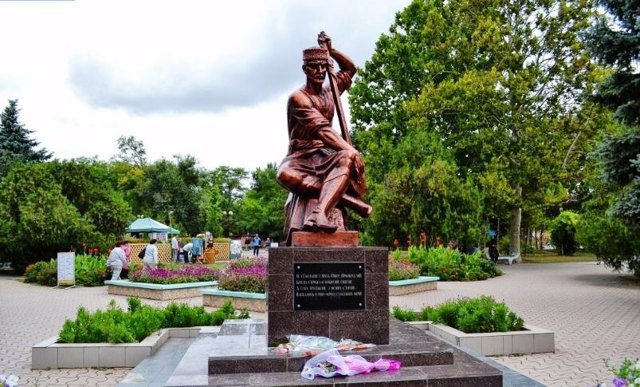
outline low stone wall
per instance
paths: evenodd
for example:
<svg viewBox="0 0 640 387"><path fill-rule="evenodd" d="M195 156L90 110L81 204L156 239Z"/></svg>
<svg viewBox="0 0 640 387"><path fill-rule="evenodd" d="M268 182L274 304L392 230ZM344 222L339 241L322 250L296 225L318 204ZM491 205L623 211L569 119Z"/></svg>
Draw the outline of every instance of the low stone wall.
<svg viewBox="0 0 640 387"><path fill-rule="evenodd" d="M212 289L203 289L201 291L203 298L203 305L213 307L219 308L230 298L234 307L237 310L245 308L251 311L258 312L267 312L266 295L267 294L261 293L238 292Z"/></svg>
<svg viewBox="0 0 640 387"><path fill-rule="evenodd" d="M212 281L166 285L125 281L127 280L113 281L109 280L104 282L108 287L108 294L159 300L171 300L183 298L200 297L202 289L213 287L217 285L217 281Z"/></svg>
<svg viewBox="0 0 640 387"><path fill-rule="evenodd" d="M412 279L396 281L389 281L389 296L397 296L433 290L437 290L437 283L440 277L433 277L421 276L415 279Z"/></svg>
<svg viewBox="0 0 640 387"><path fill-rule="evenodd" d="M72 344L58 343L58 336L52 337L37 344L32 347L32 369L89 368L108 368L125 367L132 368L149 356L155 353L170 337L181 338L196 337L202 330L216 332L220 327L192 327L190 328L172 328L160 330L149 336L139 343L118 344L98 343L76 343Z"/></svg>
<svg viewBox="0 0 640 387"><path fill-rule="evenodd" d="M486 333L465 333L446 325L434 324L427 322L413 322L412 325L422 327L425 325L430 332L448 342L458 346L470 349L485 356L522 355L527 354L555 352L555 347L554 332L548 330L525 324L525 330L521 331Z"/></svg>

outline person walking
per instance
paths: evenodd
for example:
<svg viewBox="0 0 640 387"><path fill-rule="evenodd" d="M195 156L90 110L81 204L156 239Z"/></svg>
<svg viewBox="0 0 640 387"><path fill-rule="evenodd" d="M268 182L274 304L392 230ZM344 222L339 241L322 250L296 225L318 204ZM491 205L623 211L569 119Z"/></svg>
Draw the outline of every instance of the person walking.
<svg viewBox="0 0 640 387"><path fill-rule="evenodd" d="M493 237L492 239L487 242L488 252L491 259L496 264L499 256L499 252L497 246L498 245L496 237Z"/></svg>
<svg viewBox="0 0 640 387"><path fill-rule="evenodd" d="M143 269L153 269L157 268L158 260L158 249L156 245L157 241L156 239L151 239L145 249L145 254L143 260Z"/></svg>
<svg viewBox="0 0 640 387"><path fill-rule="evenodd" d="M120 275L123 267L126 263L126 256L124 251L122 250L121 245L122 244L119 240L111 251L108 258L107 262L107 266L111 268L112 272L111 280L113 281L122 279L120 277Z"/></svg>
<svg viewBox="0 0 640 387"><path fill-rule="evenodd" d="M259 250L262 242L261 239L258 234L255 234L252 244L253 244L253 254L256 258L259 254Z"/></svg>

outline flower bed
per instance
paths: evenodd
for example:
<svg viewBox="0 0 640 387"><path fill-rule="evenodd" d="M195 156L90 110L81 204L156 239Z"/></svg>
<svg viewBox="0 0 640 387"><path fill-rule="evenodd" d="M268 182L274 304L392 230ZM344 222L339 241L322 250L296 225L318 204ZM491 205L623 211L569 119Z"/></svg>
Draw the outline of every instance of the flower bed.
<svg viewBox="0 0 640 387"><path fill-rule="evenodd" d="M424 322L417 322L409 324L420 325L442 339L452 344L469 349L486 356L522 355L526 354L555 352L554 332L526 324L523 325L523 329L518 331L486 333L465 333L445 325L437 324L428 321Z"/></svg>
<svg viewBox="0 0 640 387"><path fill-rule="evenodd" d="M220 275L220 271L205 266L197 265L184 265L180 264L152 269L149 268L137 270L129 274L129 280L133 282L160 284L175 284L197 282L204 282L215 281Z"/></svg>
<svg viewBox="0 0 640 387"><path fill-rule="evenodd" d="M263 312L267 311L266 300L266 292L267 260L261 256L257 258L242 258L232 261L227 269L220 274L218 282L218 290L212 289L208 289L202 290L203 300L203 305L215 307L218 307L230 299L239 308L245 308L250 311Z"/></svg>
<svg viewBox="0 0 640 387"><path fill-rule="evenodd" d="M254 293L265 293L266 289L267 260L261 256L257 258L242 258L232 261L227 269L221 273L218 278L218 288L221 290Z"/></svg>
<svg viewBox="0 0 640 387"><path fill-rule="evenodd" d="M550 331L524 324L522 319L507 308L504 303L497 303L492 297L486 296L475 298L466 298L447 301L436 307L425 307L422 311L418 312L403 310L398 307L393 307L393 316L403 321L412 321L450 343L473 350L484 355L503 355L554 352L554 333Z"/></svg>
<svg viewBox="0 0 640 387"><path fill-rule="evenodd" d="M158 308L142 304L138 298L129 298L127 312L118 307L113 299L109 304L108 309L89 312L83 307L78 308L76 320L66 320L59 335L32 346L32 369L106 367L134 367L146 357L154 353L170 337L194 337L203 329L211 331L213 326L219 326L227 319L244 319L250 317L246 311L237 312L232 303L228 302L214 312L208 312L202 307L195 307L182 303L171 303L165 308Z"/></svg>
<svg viewBox="0 0 640 387"><path fill-rule="evenodd" d="M501 275L502 273L493 262L483 258L479 252L472 254L463 254L456 250L442 247L426 249L417 247L409 247L407 255L410 262L417 264L420 268L421 275L428 276L437 276L443 281L469 281L484 280Z"/></svg>
<svg viewBox="0 0 640 387"><path fill-rule="evenodd" d="M216 281L197 282L187 283L169 284L165 285L161 284L145 283L131 282L126 280L108 281L103 282L108 286L108 294L159 300L171 300L185 298L197 297L201 295L201 289L210 288L217 285Z"/></svg>

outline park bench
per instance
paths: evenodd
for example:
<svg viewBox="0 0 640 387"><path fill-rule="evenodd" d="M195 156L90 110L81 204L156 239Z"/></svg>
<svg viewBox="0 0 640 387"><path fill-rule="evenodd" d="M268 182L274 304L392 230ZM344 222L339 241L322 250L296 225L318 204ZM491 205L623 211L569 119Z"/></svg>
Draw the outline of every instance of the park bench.
<svg viewBox="0 0 640 387"><path fill-rule="evenodd" d="M512 265L514 261L515 262L519 262L520 260L520 253L512 253L511 255L507 256L499 256L497 260L497 262L501 262L501 261L508 264L508 265Z"/></svg>

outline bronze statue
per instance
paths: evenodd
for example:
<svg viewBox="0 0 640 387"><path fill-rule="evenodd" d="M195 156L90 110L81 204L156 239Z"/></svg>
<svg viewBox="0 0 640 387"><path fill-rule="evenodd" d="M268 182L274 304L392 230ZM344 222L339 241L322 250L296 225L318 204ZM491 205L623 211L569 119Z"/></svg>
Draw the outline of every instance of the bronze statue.
<svg viewBox="0 0 640 387"><path fill-rule="evenodd" d="M371 212L371 207L360 199L366 191L363 160L360 153L352 146L340 101L340 94L351 86L352 78L356 72L356 67L350 58L333 47L330 37L323 32L318 35L318 46L303 50L303 70L306 75L306 85L292 93L288 100L287 111L289 142L288 154L279 167L277 178L280 184L290 191L286 204L285 235L290 245L292 231L307 231L332 233L338 230L344 230L343 210L348 207L366 218ZM332 129L333 116L336 109L341 127L341 136ZM338 63L340 70L336 73L332 71L331 57ZM323 85L329 71L329 85Z"/></svg>

